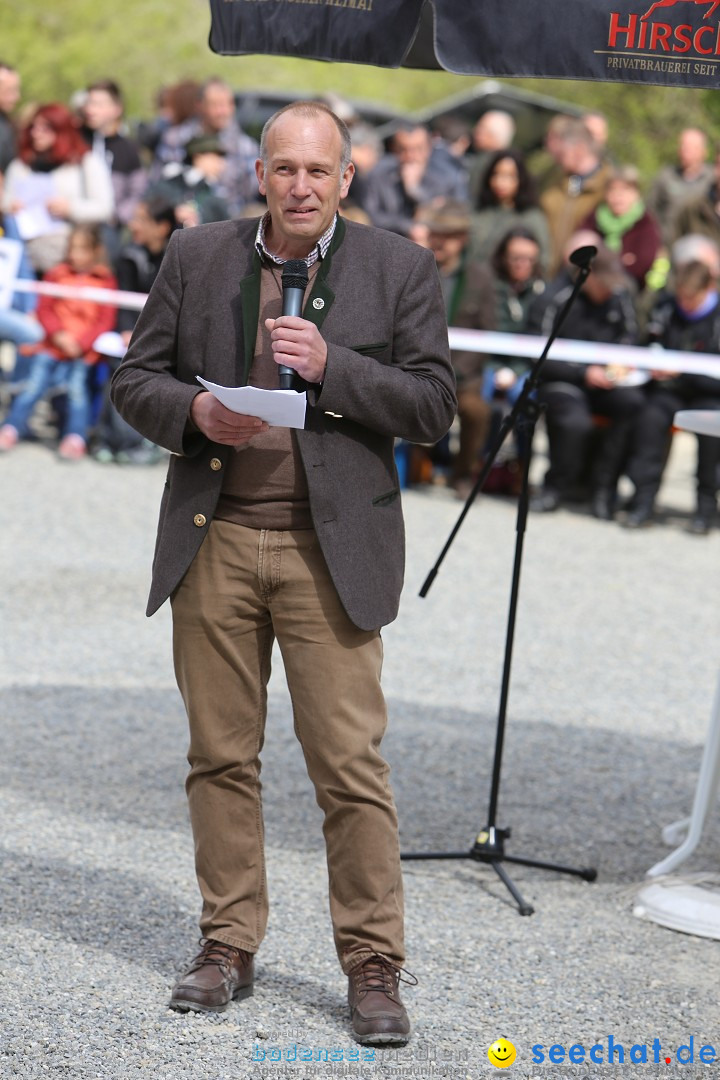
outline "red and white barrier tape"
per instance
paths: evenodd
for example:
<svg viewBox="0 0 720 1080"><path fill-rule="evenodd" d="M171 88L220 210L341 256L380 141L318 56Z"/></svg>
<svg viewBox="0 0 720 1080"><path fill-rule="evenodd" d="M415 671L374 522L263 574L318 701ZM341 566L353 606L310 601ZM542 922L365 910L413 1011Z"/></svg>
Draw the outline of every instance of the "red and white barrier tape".
<svg viewBox="0 0 720 1080"><path fill-rule="evenodd" d="M550 350L549 359L590 364L613 365L635 369L701 374L720 379L720 354L697 353L668 350L654 347L617 345L568 339L557 339ZM479 352L494 356L522 357L530 360L537 359L543 349L543 339L536 336L450 328L449 333L450 346L453 350ZM141 310L147 298L145 294L133 292L90 287L79 287L18 279L10 285L14 291L61 297L74 297L131 310Z"/></svg>
<svg viewBox="0 0 720 1080"><path fill-rule="evenodd" d="M75 286L63 285L47 282L18 279L8 284L12 291L59 297L74 298L96 302L102 304L110 304L124 309L141 310L147 300L147 294L87 286Z"/></svg>
<svg viewBox="0 0 720 1080"><path fill-rule="evenodd" d="M556 339L549 353L549 359L588 364L611 365L635 369L701 374L720 379L720 355L667 350L658 347L617 345L568 339ZM537 359L544 345L544 339L536 336L450 328L449 335L451 348L460 351L482 352L491 355Z"/></svg>

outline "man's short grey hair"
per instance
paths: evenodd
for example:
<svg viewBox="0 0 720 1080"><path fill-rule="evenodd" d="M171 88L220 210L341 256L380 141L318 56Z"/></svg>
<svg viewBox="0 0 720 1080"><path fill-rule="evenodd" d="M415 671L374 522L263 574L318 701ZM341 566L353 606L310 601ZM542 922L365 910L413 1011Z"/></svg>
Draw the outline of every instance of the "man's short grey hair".
<svg viewBox="0 0 720 1080"><path fill-rule="evenodd" d="M673 243L671 250L671 262L674 269L678 269L682 266L694 261L703 262L710 270L714 277L720 276L720 249L716 243L708 237L702 234L687 234Z"/></svg>
<svg viewBox="0 0 720 1080"><path fill-rule="evenodd" d="M565 123L557 130L556 134L560 142L570 145L580 143L597 152L597 145L592 134L581 117L577 116L570 116L565 119Z"/></svg>
<svg viewBox="0 0 720 1080"><path fill-rule="evenodd" d="M351 133L352 143L353 147L364 146L369 146L379 154L382 152L382 141L375 128L368 124L362 123L353 126Z"/></svg>
<svg viewBox="0 0 720 1080"><path fill-rule="evenodd" d="M269 133L276 120L284 114L291 112L295 112L304 117L328 116L334 123L341 137L341 149L340 172L344 173L351 160L352 148L350 132L346 124L328 106L321 102L307 101L290 103L271 116L265 124L262 130L260 142L260 156L265 167L267 167L268 161L267 141Z"/></svg>
<svg viewBox="0 0 720 1080"><path fill-rule="evenodd" d="M211 76L202 83L200 90L200 96L201 100L205 97L207 90L214 88L218 88L227 91L234 100L234 94L232 88L229 83L219 76Z"/></svg>

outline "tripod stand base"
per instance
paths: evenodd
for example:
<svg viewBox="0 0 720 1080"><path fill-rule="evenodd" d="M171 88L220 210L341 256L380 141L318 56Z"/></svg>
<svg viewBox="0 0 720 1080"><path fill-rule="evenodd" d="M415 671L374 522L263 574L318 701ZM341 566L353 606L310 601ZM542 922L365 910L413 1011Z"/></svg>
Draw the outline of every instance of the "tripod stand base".
<svg viewBox="0 0 720 1080"><path fill-rule="evenodd" d="M469 859L490 864L515 900L520 915L531 915L535 909L526 902L502 865L503 861L577 876L589 882L594 881L598 871L594 868L580 868L518 856L505 854L504 843L511 834L511 830L489 826L478 834L475 842L469 851L457 852L445 852L405 853L401 854L401 860L458 859Z"/></svg>

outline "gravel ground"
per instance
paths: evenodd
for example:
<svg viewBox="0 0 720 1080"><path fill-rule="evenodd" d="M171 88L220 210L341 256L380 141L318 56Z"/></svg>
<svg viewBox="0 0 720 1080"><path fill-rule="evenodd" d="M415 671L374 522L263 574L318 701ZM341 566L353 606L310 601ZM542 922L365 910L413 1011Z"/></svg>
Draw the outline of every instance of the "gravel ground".
<svg viewBox="0 0 720 1080"><path fill-rule="evenodd" d="M168 610L147 621L143 613L164 466L142 469L60 464L45 445L26 445L0 461L3 520L0 541L0 672L2 819L0 894L0 1076L175 1080L278 1077L469 1077L493 1075L486 1048L499 1036L513 1041L518 1055L508 1074L518 1077L615 1075L619 1065L533 1063L533 1046L602 1044L605 1062L609 1037L625 1047L625 1076L677 1073L675 1051L694 1037L695 1063L679 1070L688 1077L709 1071L697 1058L703 1043L719 1048L717 942L672 932L632 916L633 899L647 869L666 853L659 830L690 809L717 674L719 533L700 539L682 531L691 503L694 439L678 435L662 494L663 524L638 534L597 522L578 510L531 518L526 540L498 824L513 826L507 852L600 869L597 882L504 864L537 912L522 919L492 868L469 859L405 863L409 967L421 981L405 995L417 1032L408 1048L367 1053L348 1036L344 982L331 945L320 822L295 740L279 661L273 677L264 770L271 907L270 931L259 957L255 996L216 1017L178 1016L166 1008L169 988L196 948L198 903L184 795L186 723L171 671ZM447 490L434 488L406 493L409 571L400 618L387 630L385 683L392 720L385 747L391 761L405 851L467 851L486 819L514 538L514 504L501 498L477 501L426 600L416 594L461 508ZM718 821L715 813L698 850L682 871L717 869ZM662 1045L660 1064L628 1064L631 1045Z"/></svg>

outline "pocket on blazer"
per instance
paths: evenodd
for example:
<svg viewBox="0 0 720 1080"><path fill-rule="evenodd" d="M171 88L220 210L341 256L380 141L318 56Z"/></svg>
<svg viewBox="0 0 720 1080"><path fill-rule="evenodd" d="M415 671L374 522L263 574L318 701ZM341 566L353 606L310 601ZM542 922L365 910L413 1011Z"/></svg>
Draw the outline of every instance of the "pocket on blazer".
<svg viewBox="0 0 720 1080"><path fill-rule="evenodd" d="M374 355L381 352L389 347L390 342L379 342L381 343L376 343L356 345L348 346L353 351L365 355Z"/></svg>
<svg viewBox="0 0 720 1080"><path fill-rule="evenodd" d="M398 488L393 489L372 499L372 505L378 507L384 507L393 503L400 493Z"/></svg>

